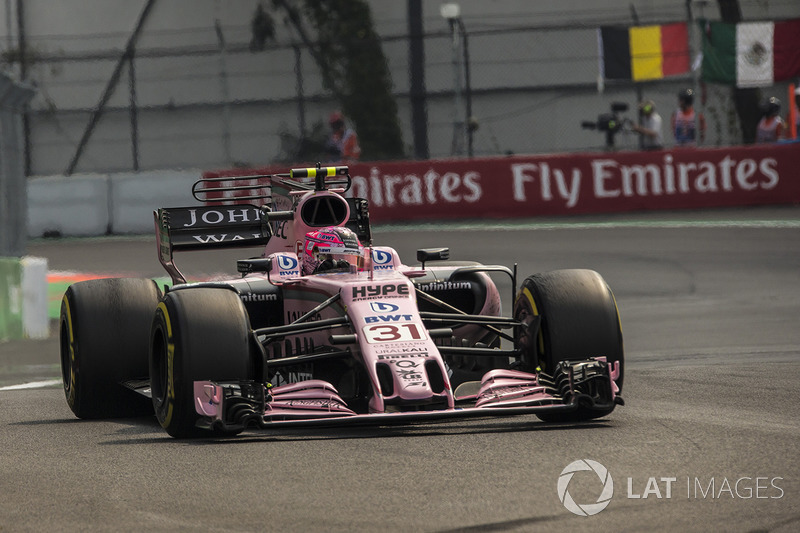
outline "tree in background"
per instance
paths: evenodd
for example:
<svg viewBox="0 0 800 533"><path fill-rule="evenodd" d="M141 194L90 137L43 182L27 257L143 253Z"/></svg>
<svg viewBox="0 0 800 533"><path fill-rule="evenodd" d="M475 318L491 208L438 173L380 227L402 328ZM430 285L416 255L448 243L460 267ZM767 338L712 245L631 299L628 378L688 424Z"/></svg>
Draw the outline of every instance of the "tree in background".
<svg viewBox="0 0 800 533"><path fill-rule="evenodd" d="M312 56L320 71L324 86L331 91L340 104L341 110L352 122L358 135L363 160L396 159L404 156L402 136L397 114L397 105L392 92L392 82L379 37L374 29L369 7L364 0L305 0L298 2L287 0L272 0L273 8L282 12ZM259 26L268 27L268 23L263 20L265 13L262 8L256 15L260 19Z"/></svg>

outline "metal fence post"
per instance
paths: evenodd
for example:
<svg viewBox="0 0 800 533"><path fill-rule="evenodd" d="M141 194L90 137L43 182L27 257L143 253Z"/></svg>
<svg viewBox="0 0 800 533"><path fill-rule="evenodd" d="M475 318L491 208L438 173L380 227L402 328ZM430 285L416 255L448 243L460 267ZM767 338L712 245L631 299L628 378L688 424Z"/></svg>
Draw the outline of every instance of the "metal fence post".
<svg viewBox="0 0 800 533"><path fill-rule="evenodd" d="M27 186L24 168L24 158L22 126L22 114L25 106L33 96L34 90L28 86L17 83L4 73L0 73L0 256L17 257L24 255L27 241Z"/></svg>

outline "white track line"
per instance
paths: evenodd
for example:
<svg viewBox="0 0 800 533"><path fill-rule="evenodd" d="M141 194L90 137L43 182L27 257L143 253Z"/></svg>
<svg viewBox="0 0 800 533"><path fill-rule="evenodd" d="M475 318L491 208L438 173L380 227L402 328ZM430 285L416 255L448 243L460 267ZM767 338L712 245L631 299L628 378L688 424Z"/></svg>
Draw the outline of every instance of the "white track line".
<svg viewBox="0 0 800 533"><path fill-rule="evenodd" d="M55 380L40 381L14 385L0 387L0 391L25 390L31 389L46 388L62 384L60 379L53 379Z"/></svg>

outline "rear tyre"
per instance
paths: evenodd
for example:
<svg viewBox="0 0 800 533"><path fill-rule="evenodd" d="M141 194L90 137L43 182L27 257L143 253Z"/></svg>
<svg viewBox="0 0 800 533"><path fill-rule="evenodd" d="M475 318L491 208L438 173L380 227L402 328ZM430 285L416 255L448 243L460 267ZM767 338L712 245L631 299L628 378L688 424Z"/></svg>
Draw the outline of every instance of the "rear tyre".
<svg viewBox="0 0 800 533"><path fill-rule="evenodd" d="M122 385L123 380L147 379L150 323L160 295L158 287L152 280L124 278L85 281L71 285L63 296L60 315L60 354L63 384L67 403L77 417L87 419L151 415L153 411L150 400Z"/></svg>
<svg viewBox="0 0 800 533"><path fill-rule="evenodd" d="M514 318L527 324L537 315L541 316L540 329L535 339L527 338L523 329L519 328L515 335L519 344L529 349L522 359L522 368L531 372L536 371L533 355L534 348L538 353L540 369L551 376L559 362L602 356L610 363L620 362L620 374L617 384L622 390L624 365L623 341L618 311L612 291L597 271L576 269L539 273L526 278L523 282L515 302ZM601 417L610 413L614 408L605 411L587 410L581 409L567 417L563 415L541 415L542 419L547 421L582 420Z"/></svg>
<svg viewBox="0 0 800 533"><path fill-rule="evenodd" d="M212 435L209 431L197 427L200 416L195 412L193 382L202 380L231 381L254 379L255 373L249 345L250 325L244 306L235 292L224 288L190 288L169 292L157 306L151 332L150 367L152 401L159 423L172 437L185 438Z"/></svg>

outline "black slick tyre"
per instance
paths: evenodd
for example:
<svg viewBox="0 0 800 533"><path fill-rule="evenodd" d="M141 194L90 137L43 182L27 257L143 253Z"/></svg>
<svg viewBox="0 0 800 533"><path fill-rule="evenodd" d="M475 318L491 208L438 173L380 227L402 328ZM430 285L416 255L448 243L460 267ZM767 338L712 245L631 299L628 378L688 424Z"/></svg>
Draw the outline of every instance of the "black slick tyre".
<svg viewBox="0 0 800 533"><path fill-rule="evenodd" d="M71 285L63 296L60 315L60 355L63 385L68 405L77 417L86 419L127 417L153 414L152 405L149 399L122 385L125 380L147 379L150 324L160 296L158 286L150 279L114 278L85 281Z"/></svg>
<svg viewBox="0 0 800 533"><path fill-rule="evenodd" d="M529 354L535 348L539 356L538 362L542 371L551 375L559 362L605 356L609 363L620 362L620 374L617 384L622 390L624 365L623 339L617 306L612 292L600 274L592 270L572 269L535 274L525 279L521 285L515 303L514 318L527 324L536 315L541 316L541 325L535 339L527 339L523 331L517 331L518 342L523 346L529 346ZM611 412L612 408L606 412L578 410L570 419L585 419L601 417ZM532 357L523 355L523 369L534 372ZM540 418L550 421L555 419L564 420L563 416L556 417L547 415Z"/></svg>
<svg viewBox="0 0 800 533"><path fill-rule="evenodd" d="M254 367L250 354L250 324L243 304L235 292L224 288L189 288L169 292L157 306L151 329L150 368L152 401L159 423L172 436L178 438L212 436L211 432L197 426L200 417L195 411L193 381L233 381L253 379Z"/></svg>

